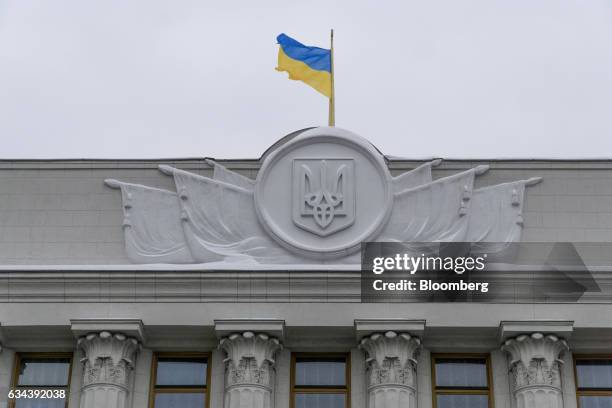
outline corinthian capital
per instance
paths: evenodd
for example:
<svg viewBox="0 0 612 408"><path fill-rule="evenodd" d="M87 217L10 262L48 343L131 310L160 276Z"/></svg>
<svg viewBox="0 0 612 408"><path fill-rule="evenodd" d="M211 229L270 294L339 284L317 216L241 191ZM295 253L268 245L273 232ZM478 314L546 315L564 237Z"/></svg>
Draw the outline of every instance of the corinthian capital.
<svg viewBox="0 0 612 408"><path fill-rule="evenodd" d="M221 340L219 347L227 354L226 363L227 386L240 384L249 385L260 385L268 387L271 385L271 377L275 362L275 353L282 348L278 339L269 337L265 334L255 334L252 332L245 332L240 334L233 334Z"/></svg>
<svg viewBox="0 0 612 408"><path fill-rule="evenodd" d="M81 361L85 363L84 380L84 385L95 384L110 384L123 387L127 387L128 381L128 373L134 366L136 356L141 346L137 340L118 333L114 334L107 331L103 331L98 333L91 333L78 339L77 347L84 352L85 356Z"/></svg>
<svg viewBox="0 0 612 408"><path fill-rule="evenodd" d="M523 387L536 385L560 388L560 367L563 362L561 358L564 351L568 350L568 346L566 341L553 335L545 335L541 333L534 333L530 335L523 335L507 340L502 347L502 350L508 354L510 370L515 389L517 390Z"/></svg>
<svg viewBox="0 0 612 408"><path fill-rule="evenodd" d="M393 331L389 331L384 334L374 334L366 337L361 340L359 347L366 352L367 356L366 363L368 365L369 385L374 386L386 384L395 384L408 386L414 388L416 385L416 374L417 358L421 343L419 339L406 333L399 334Z"/></svg>

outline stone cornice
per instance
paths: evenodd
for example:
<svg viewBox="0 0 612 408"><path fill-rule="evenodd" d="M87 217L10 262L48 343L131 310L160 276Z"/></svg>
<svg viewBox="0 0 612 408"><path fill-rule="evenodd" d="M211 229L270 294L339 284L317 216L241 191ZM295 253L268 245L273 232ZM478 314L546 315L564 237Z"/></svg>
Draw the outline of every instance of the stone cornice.
<svg viewBox="0 0 612 408"><path fill-rule="evenodd" d="M528 321L501 321L499 328L499 337L501 342L513 337L528 333L551 333L569 340L573 331L574 322L566 320L530 320Z"/></svg>
<svg viewBox="0 0 612 408"><path fill-rule="evenodd" d="M243 333L248 332L263 333L281 340L284 338L285 321L281 319L219 319L214 321L215 324L214 329L218 338L223 338L235 333Z"/></svg>
<svg viewBox="0 0 612 408"><path fill-rule="evenodd" d="M402 333L409 333L413 336L422 337L425 330L426 320L419 320L397 319L383 318L381 319L355 319L354 324L355 332L357 340L360 341L365 336L375 333L395 332Z"/></svg>
<svg viewBox="0 0 612 408"><path fill-rule="evenodd" d="M144 326L142 320L136 319L71 319L71 329L76 338L81 337L93 332L102 332L121 333L126 336L134 338L143 343L145 339L144 332Z"/></svg>
<svg viewBox="0 0 612 408"><path fill-rule="evenodd" d="M164 158L142 159L135 158L117 159L0 159L0 171L26 170L86 169L97 170L156 170L159 164L168 164L192 171L212 170L205 158ZM612 169L612 160L607 158L552 159L548 158L510 158L466 159L446 158L438 168L442 170L451 170L467 168L482 163L490 164L494 169L541 169L545 170L586 169ZM255 158L243 159L215 159L215 161L233 170L244 170L257 171L260 166L260 159ZM387 152L387 159L390 170L398 170L411 169L430 160L410 159L394 157L391 152Z"/></svg>

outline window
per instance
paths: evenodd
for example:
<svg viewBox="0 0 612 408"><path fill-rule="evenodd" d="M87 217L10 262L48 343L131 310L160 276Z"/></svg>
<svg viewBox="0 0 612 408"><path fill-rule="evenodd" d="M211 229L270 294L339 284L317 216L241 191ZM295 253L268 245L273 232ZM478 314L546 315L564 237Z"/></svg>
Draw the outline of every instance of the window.
<svg viewBox="0 0 612 408"><path fill-rule="evenodd" d="M183 353L179 354L159 353L154 355L152 377L152 385L150 403L151 408L206 408L208 404L208 386L210 371L209 359L210 355L206 353Z"/></svg>
<svg viewBox="0 0 612 408"><path fill-rule="evenodd" d="M350 369L348 361L348 354L293 354L292 359L291 379L292 401L292 408L349 408L350 373Z"/></svg>
<svg viewBox="0 0 612 408"><path fill-rule="evenodd" d="M612 356L575 356L575 370L577 393L578 403L580 408L612 408Z"/></svg>
<svg viewBox="0 0 612 408"><path fill-rule="evenodd" d="M436 355L432 356L432 374L434 379L433 384L433 400L434 408L488 408L492 407L489 360L488 356L484 355Z"/></svg>
<svg viewBox="0 0 612 408"><path fill-rule="evenodd" d="M23 398L12 398L9 404L10 408L63 408L67 406L70 382L72 353L18 353L16 357L12 388L11 388L17 397L23 395ZM24 398L30 391L39 398Z"/></svg>

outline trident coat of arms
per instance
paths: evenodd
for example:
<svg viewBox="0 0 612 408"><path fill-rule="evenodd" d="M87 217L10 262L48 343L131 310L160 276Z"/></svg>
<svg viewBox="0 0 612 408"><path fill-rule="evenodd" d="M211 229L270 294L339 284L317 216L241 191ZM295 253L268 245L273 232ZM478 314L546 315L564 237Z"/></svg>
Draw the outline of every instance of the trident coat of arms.
<svg viewBox="0 0 612 408"><path fill-rule="evenodd" d="M350 226L355 221L355 198L354 175L354 163L352 159L294 159L293 164L293 221L296 225L305 230L320 236L327 236Z"/></svg>
<svg viewBox="0 0 612 408"><path fill-rule="evenodd" d="M474 189L474 178L487 171L488 166L482 165L434 180L430 169L440 163L435 160L393 177L384 156L368 141L348 131L335 127L323 127L299 131L264 155L255 181L211 161L207 163L215 168L212 178L164 165L159 169L174 178L176 192L108 179L107 186L121 189L124 215L123 228L127 255L134 263L180 263L239 262L282 265L296 264L305 265L305 257L325 265L329 259L352 264L363 242L471 242L474 253L493 253L507 248L502 243L519 242L523 225L523 202L527 187L538 183L542 179L537 177Z"/></svg>

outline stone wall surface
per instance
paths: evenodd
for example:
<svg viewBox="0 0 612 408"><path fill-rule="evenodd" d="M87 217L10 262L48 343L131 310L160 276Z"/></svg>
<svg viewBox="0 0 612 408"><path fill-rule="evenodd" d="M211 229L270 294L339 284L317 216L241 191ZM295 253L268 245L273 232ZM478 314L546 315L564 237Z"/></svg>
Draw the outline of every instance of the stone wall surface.
<svg viewBox="0 0 612 408"><path fill-rule="evenodd" d="M104 185L104 179L110 178L157 187L174 190L173 180L156 170L159 164L166 164L207 176L212 175L212 168L203 160L165 160L143 161L84 160L80 161L0 161L0 265L69 264L128 264L123 242L121 198L118 192ZM525 205L523 242L612 242L612 161L563 161L511 160L506 161L446 161L434 170L434 178L440 178L482 164L491 164L491 171L477 179L477 187L538 176L543 176L543 182L528 189ZM259 161L231 161L222 163L229 168L252 178L256 177ZM393 160L389 165L394 176L417 166L422 162Z"/></svg>

